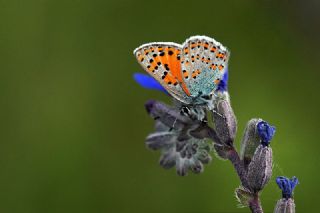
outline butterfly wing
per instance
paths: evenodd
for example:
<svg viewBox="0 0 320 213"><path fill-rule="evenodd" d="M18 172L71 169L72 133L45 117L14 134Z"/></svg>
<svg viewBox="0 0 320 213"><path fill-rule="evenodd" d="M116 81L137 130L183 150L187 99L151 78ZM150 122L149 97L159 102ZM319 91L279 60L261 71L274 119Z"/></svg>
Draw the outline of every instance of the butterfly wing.
<svg viewBox="0 0 320 213"><path fill-rule="evenodd" d="M187 104L191 104L192 100L189 96L189 91L184 82L181 70L181 45L175 43L167 42L160 42L158 43L151 43L145 44L141 46L134 50L134 54L142 67L154 78L165 88L167 92L180 101Z"/></svg>
<svg viewBox="0 0 320 213"><path fill-rule="evenodd" d="M230 53L223 45L211 38L206 36L192 36L182 45L182 49L181 66L183 79L185 82L190 92L191 97L198 97L199 94L208 95L217 89L219 83L224 73L227 66L228 61Z"/></svg>

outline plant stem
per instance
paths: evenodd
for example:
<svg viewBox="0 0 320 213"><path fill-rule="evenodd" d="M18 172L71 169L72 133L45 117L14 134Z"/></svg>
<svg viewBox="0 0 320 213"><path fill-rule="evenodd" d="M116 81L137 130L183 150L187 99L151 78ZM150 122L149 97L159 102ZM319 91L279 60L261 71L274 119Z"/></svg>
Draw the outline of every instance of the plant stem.
<svg viewBox="0 0 320 213"><path fill-rule="evenodd" d="M228 158L233 165L238 175L242 185L243 186L246 188L249 188L248 185L246 176L247 174L242 161L241 160L237 152L233 146L232 145L228 151ZM252 213L263 213L262 207L260 202L259 195L260 194L256 193L251 201L249 201L249 207Z"/></svg>
<svg viewBox="0 0 320 213"><path fill-rule="evenodd" d="M246 171L242 162L237 152L233 146L228 150L228 154L227 156L230 161L234 167L240 179L241 183L244 187L249 188L247 182L246 175Z"/></svg>
<svg viewBox="0 0 320 213"><path fill-rule="evenodd" d="M232 164L235 169L243 187L247 188L248 189L250 188L248 184L247 177L247 172L242 161L241 160L237 151L232 144L234 143L230 143L230 145L224 144L221 141L214 129L213 129L206 124L202 123L204 124L201 125L196 129L190 132L191 135L196 138L211 138L214 142L216 144L223 146L227 149L227 153L226 157ZM252 212L253 213L263 213L262 207L260 201L259 196L256 192L254 195L254 199L252 199L249 203L249 207Z"/></svg>
<svg viewBox="0 0 320 213"><path fill-rule="evenodd" d="M257 194L255 195L253 200L249 201L249 207L252 213L263 213L262 207L260 202L259 195Z"/></svg>

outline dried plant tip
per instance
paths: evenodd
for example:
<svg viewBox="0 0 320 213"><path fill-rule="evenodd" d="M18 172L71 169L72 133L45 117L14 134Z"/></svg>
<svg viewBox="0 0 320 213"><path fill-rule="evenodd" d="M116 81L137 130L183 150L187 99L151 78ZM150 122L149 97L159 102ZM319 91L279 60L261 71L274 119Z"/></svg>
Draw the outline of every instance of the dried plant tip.
<svg viewBox="0 0 320 213"><path fill-rule="evenodd" d="M232 144L234 140L237 128L237 124L235 115L230 104L227 100L218 100L215 111L213 111L213 119L215 126L215 128L216 132L222 143L229 145L233 145Z"/></svg>
<svg viewBox="0 0 320 213"><path fill-rule="evenodd" d="M191 162L190 167L193 173L198 174L203 172L204 168L202 163L198 160L195 160Z"/></svg>
<svg viewBox="0 0 320 213"><path fill-rule="evenodd" d="M250 163L248 167L248 172L247 177L248 185L249 189L253 192L259 192L268 182L269 181L272 174L272 149L269 147L263 145L259 145L256 150L251 162Z"/></svg>
<svg viewBox="0 0 320 213"><path fill-rule="evenodd" d="M189 163L188 165L188 160L184 158L177 158L176 165L176 171L179 176L186 176L188 173Z"/></svg>
<svg viewBox="0 0 320 213"><path fill-rule="evenodd" d="M191 119L186 116L181 115L179 110L168 106L167 105L157 101L151 100L145 104L145 107L150 116L157 120L161 121L163 124L175 130L182 130L186 125L187 124L192 124L193 122Z"/></svg>
<svg viewBox="0 0 320 213"><path fill-rule="evenodd" d="M208 164L211 160L211 156L208 154L211 149L210 145L207 141L194 138L189 138L186 140L179 141L178 138L179 132L172 132L165 131L161 132L156 132L148 136L146 142L146 146L154 150L161 149L161 155L159 163L163 168L168 169L176 166L177 174L181 176L186 176L189 170L196 174L203 172L204 168L203 164Z"/></svg>
<svg viewBox="0 0 320 213"><path fill-rule="evenodd" d="M209 138L210 139L216 144L223 144L217 134L215 130L207 125L208 124L203 122L199 125L194 127L189 133L192 137L199 139Z"/></svg>
<svg viewBox="0 0 320 213"><path fill-rule="evenodd" d="M170 127L168 127L165 125L160 121L155 121L155 128L156 132L166 131L170 130Z"/></svg>
<svg viewBox="0 0 320 213"><path fill-rule="evenodd" d="M294 200L290 198L288 199L283 198L279 200L278 200L274 210L274 213L295 213L295 205Z"/></svg>
<svg viewBox="0 0 320 213"><path fill-rule="evenodd" d="M246 127L244 133L241 144L240 151L240 156L241 160L243 160L245 168L246 167L247 167L249 163L250 163L253 156L257 147L260 145L260 137L258 133L257 126L258 123L262 121L262 119L254 118L248 122Z"/></svg>
<svg viewBox="0 0 320 213"><path fill-rule="evenodd" d="M254 195L248 190L241 186L240 185L237 189L236 187L235 194L236 198L239 203L239 207L245 207L249 206L249 202L254 199Z"/></svg>
<svg viewBox="0 0 320 213"><path fill-rule="evenodd" d="M297 178L296 177L292 177L290 180L289 178L282 176L280 176L276 178L276 182L279 187L282 191L282 197L288 199L288 198L292 198L293 193L294 189L299 182Z"/></svg>
<svg viewBox="0 0 320 213"><path fill-rule="evenodd" d="M175 166L176 164L176 151L175 153L174 149L169 149L165 151L164 151L161 156L159 162L159 163L163 168L168 169L169 169Z"/></svg>
<svg viewBox="0 0 320 213"><path fill-rule="evenodd" d="M212 160L212 158L206 150L198 150L196 155L195 155L198 160L204 164L207 164L211 162Z"/></svg>
<svg viewBox="0 0 320 213"><path fill-rule="evenodd" d="M147 137L145 142L147 147L151 149L156 150L170 146L174 145L175 142L177 138L176 134L173 132L167 131L163 131L165 132L156 132L151 134Z"/></svg>

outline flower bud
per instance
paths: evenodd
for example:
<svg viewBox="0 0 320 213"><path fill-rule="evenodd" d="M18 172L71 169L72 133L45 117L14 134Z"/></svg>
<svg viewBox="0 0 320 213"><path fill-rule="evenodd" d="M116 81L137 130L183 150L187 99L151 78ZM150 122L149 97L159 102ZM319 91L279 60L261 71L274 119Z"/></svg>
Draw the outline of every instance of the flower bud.
<svg viewBox="0 0 320 213"><path fill-rule="evenodd" d="M274 213L295 213L295 204L293 199L291 198L287 199L283 198L279 200L278 200L274 210Z"/></svg>
<svg viewBox="0 0 320 213"><path fill-rule="evenodd" d="M178 157L176 161L176 171L179 176L186 176L188 173L188 167L189 169L188 161L187 159L182 157Z"/></svg>
<svg viewBox="0 0 320 213"><path fill-rule="evenodd" d="M203 172L204 168L204 164L208 164L212 159L209 153L211 150L210 144L206 140L190 137L185 140L179 140L179 136L180 132L172 131L159 131L161 132L156 132L149 135L146 140L146 146L151 149L156 150L161 149L161 155L159 163L163 168L168 169L176 166L176 170L178 175L182 176L186 176L189 170L196 174Z"/></svg>
<svg viewBox="0 0 320 213"><path fill-rule="evenodd" d="M162 132L156 132L151 134L147 137L145 142L147 147L151 149L156 150L163 148L167 146L173 145L177 139L177 135L173 132L168 131L164 131Z"/></svg>
<svg viewBox="0 0 320 213"><path fill-rule="evenodd" d="M245 168L248 166L255 152L257 147L261 144L265 146L268 146L275 133L275 127L274 127L270 125L266 122L261 119L260 119L255 118L250 120L247 124L241 144L240 157L243 160Z"/></svg>
<svg viewBox="0 0 320 213"><path fill-rule="evenodd" d="M194 158L192 158L194 159L190 161L190 169L191 169L193 173L198 174L203 172L204 168L203 164L198 160Z"/></svg>
<svg viewBox="0 0 320 213"><path fill-rule="evenodd" d="M276 178L276 182L279 187L282 191L282 199L278 200L274 210L274 213L294 213L295 211L295 204L293 198L293 193L294 189L299 182L297 178L296 177L292 177L290 180L289 178L282 176L280 176Z"/></svg>
<svg viewBox="0 0 320 213"><path fill-rule="evenodd" d="M251 160L257 147L260 145L260 137L256 128L258 123L262 121L262 119L253 118L248 122L246 127L244 133L241 144L240 151L240 156L241 160L243 160L245 167L247 167Z"/></svg>
<svg viewBox="0 0 320 213"><path fill-rule="evenodd" d="M257 128L259 136L260 136L262 145L267 146L268 146L275 133L275 127L274 127L270 125L267 122L263 121L262 121L257 124Z"/></svg>
<svg viewBox="0 0 320 213"><path fill-rule="evenodd" d="M149 100L145 105L145 107L148 113L155 119L160 121L165 125L175 130L181 130L188 124L192 124L192 120L186 116L181 115L179 110L168 106L167 105L157 101Z"/></svg>
<svg viewBox="0 0 320 213"><path fill-rule="evenodd" d="M213 118L216 132L222 143L229 145L233 143L235 136L237 128L237 124L235 115L234 114L233 110L230 104L231 103L226 100L222 99L223 100L217 100L216 108L215 110L217 111L213 111Z"/></svg>
<svg viewBox="0 0 320 213"><path fill-rule="evenodd" d="M212 157L210 156L209 151L203 149L199 149L198 151L197 149L197 154L195 156L201 163L206 164L210 163L212 161Z"/></svg>
<svg viewBox="0 0 320 213"><path fill-rule="evenodd" d="M228 66L227 68L226 66L225 71L222 77L222 78L219 83L217 89L217 91L223 93L227 93L228 87Z"/></svg>
<svg viewBox="0 0 320 213"><path fill-rule="evenodd" d="M248 172L247 176L248 184L249 189L253 192L257 192L264 188L264 187L268 182L269 181L272 174L272 150L269 146L260 145L258 146L248 167Z"/></svg>
<svg viewBox="0 0 320 213"><path fill-rule="evenodd" d="M249 202L254 199L254 195L248 190L241 186L240 185L237 189L236 187L235 193L236 199L237 199L239 203L239 207L244 207L249 206Z"/></svg>
<svg viewBox="0 0 320 213"><path fill-rule="evenodd" d="M207 164L211 161L211 157L208 152L210 151L210 148L208 144L205 140L201 140L193 138L188 139L190 140L184 141L180 141L176 143L176 150L177 154L176 165L177 174L181 176L183 176L187 175L189 168L193 173L197 174L203 172L204 168L203 164Z"/></svg>
<svg viewBox="0 0 320 213"><path fill-rule="evenodd" d="M290 180L289 178L282 176L280 176L276 178L276 182L279 187L282 191L282 197L288 199L288 198L292 198L293 193L294 189L299 182L297 178L296 177L292 177Z"/></svg>
<svg viewBox="0 0 320 213"><path fill-rule="evenodd" d="M169 149L163 150L163 151L159 161L159 163L163 168L168 169L169 169L175 166L176 164L177 154L174 149L174 147Z"/></svg>
<svg viewBox="0 0 320 213"><path fill-rule="evenodd" d="M156 132L164 131L168 131L170 128L165 125L160 121L155 121L155 128Z"/></svg>

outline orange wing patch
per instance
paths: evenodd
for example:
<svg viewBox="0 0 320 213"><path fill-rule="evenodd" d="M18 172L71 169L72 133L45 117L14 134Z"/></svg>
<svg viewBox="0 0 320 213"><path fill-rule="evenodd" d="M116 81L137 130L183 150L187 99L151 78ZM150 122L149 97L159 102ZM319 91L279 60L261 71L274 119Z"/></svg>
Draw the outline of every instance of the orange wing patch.
<svg viewBox="0 0 320 213"><path fill-rule="evenodd" d="M181 70L181 50L173 47L167 46L169 47L165 47L160 50L159 51L158 59L161 64L166 70L168 74L163 78L165 82L169 84L169 82L170 82L175 85L175 81L171 79L176 79L180 84L185 93L190 97L190 93L183 80L183 78Z"/></svg>

